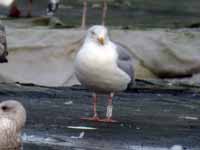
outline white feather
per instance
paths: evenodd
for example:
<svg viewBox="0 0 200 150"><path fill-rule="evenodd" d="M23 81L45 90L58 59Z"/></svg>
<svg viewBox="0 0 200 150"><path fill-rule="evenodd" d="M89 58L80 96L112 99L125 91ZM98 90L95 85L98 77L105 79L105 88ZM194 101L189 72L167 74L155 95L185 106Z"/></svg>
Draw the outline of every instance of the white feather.
<svg viewBox="0 0 200 150"><path fill-rule="evenodd" d="M10 6L14 0L0 0L0 5L2 5L6 7Z"/></svg>

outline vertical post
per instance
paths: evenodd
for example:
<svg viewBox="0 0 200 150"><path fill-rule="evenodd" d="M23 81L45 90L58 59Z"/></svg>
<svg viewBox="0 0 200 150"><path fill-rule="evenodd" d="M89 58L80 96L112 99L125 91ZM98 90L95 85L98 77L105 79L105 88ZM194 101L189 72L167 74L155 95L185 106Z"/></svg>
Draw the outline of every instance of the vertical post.
<svg viewBox="0 0 200 150"><path fill-rule="evenodd" d="M29 0L28 3L28 10L27 17L31 17L32 15L32 0Z"/></svg>
<svg viewBox="0 0 200 150"><path fill-rule="evenodd" d="M107 12L108 7L107 2L107 0L103 0L103 5L102 18L102 25L105 25L105 23Z"/></svg>
<svg viewBox="0 0 200 150"><path fill-rule="evenodd" d="M83 0L83 8L82 17L82 21L81 28L84 29L86 25L86 21L87 11L87 7L88 3L87 0Z"/></svg>

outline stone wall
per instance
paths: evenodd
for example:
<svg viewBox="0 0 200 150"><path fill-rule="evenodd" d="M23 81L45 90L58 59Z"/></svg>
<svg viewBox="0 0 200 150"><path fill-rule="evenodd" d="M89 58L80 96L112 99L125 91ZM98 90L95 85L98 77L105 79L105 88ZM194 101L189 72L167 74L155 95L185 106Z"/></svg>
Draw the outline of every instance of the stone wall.
<svg viewBox="0 0 200 150"><path fill-rule="evenodd" d="M9 52L8 59L9 62L5 64L0 64L0 78L1 82L12 82L31 83L49 86L60 86L64 85L69 86L78 83L73 74L73 63L74 57L80 46L85 33L85 31L78 29L62 29L64 30L40 28L19 29L7 28L7 35ZM157 29L142 31L111 30L111 36L114 41L117 41L129 47L135 60L134 62L136 73L136 78L144 79L167 78L189 77L196 76L200 71L200 51L199 46L200 32L196 30L170 30ZM195 77L195 82L199 82L199 78Z"/></svg>

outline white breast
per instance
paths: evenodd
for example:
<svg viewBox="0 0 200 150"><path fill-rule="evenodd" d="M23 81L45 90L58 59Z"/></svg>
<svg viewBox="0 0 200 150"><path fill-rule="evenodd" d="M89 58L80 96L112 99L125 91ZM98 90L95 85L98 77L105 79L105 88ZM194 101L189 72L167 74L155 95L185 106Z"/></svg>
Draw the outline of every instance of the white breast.
<svg viewBox="0 0 200 150"><path fill-rule="evenodd" d="M92 43L88 43L83 46L77 56L77 59L78 63L82 63L88 67L102 67L103 65L110 64L106 66L103 67L108 67L112 64L115 64L117 57L117 55L114 49L113 49L111 44L107 44L104 46L102 46L96 45Z"/></svg>
<svg viewBox="0 0 200 150"><path fill-rule="evenodd" d="M20 139L18 134L16 130L16 122L13 120L7 118L1 117L0 118L0 134L1 132L0 137L0 149L3 148L13 148L18 147L19 144L20 146Z"/></svg>
<svg viewBox="0 0 200 150"><path fill-rule="evenodd" d="M115 49L115 47L111 42L106 44L105 46L100 46L95 44L91 43L86 44L82 47L77 55L75 62L75 72L77 77L81 83L89 87L89 88L93 88L108 91L118 91L126 89L127 86L130 81L130 78L122 71L118 68L117 63L117 59L118 55Z"/></svg>

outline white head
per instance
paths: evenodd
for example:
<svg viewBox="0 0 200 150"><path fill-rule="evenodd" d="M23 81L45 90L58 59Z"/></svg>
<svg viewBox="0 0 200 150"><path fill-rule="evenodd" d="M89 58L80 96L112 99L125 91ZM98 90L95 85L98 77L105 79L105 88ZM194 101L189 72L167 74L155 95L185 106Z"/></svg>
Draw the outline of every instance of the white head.
<svg viewBox="0 0 200 150"><path fill-rule="evenodd" d="M99 25L95 25L88 29L86 36L86 41L91 41L96 43L100 45L101 46L105 45L106 43L110 41L107 28L104 26Z"/></svg>
<svg viewBox="0 0 200 150"><path fill-rule="evenodd" d="M21 130L25 124L26 120L26 113L25 109L22 105L22 104L17 101L13 100L10 100L2 102L0 104L0 116L6 117L14 120L17 122L17 132L20 132Z"/></svg>
<svg viewBox="0 0 200 150"><path fill-rule="evenodd" d="M55 4L60 2L60 0L50 0L50 4L51 3Z"/></svg>
<svg viewBox="0 0 200 150"><path fill-rule="evenodd" d="M11 5L12 4L14 0L0 0L0 5L7 7Z"/></svg>

